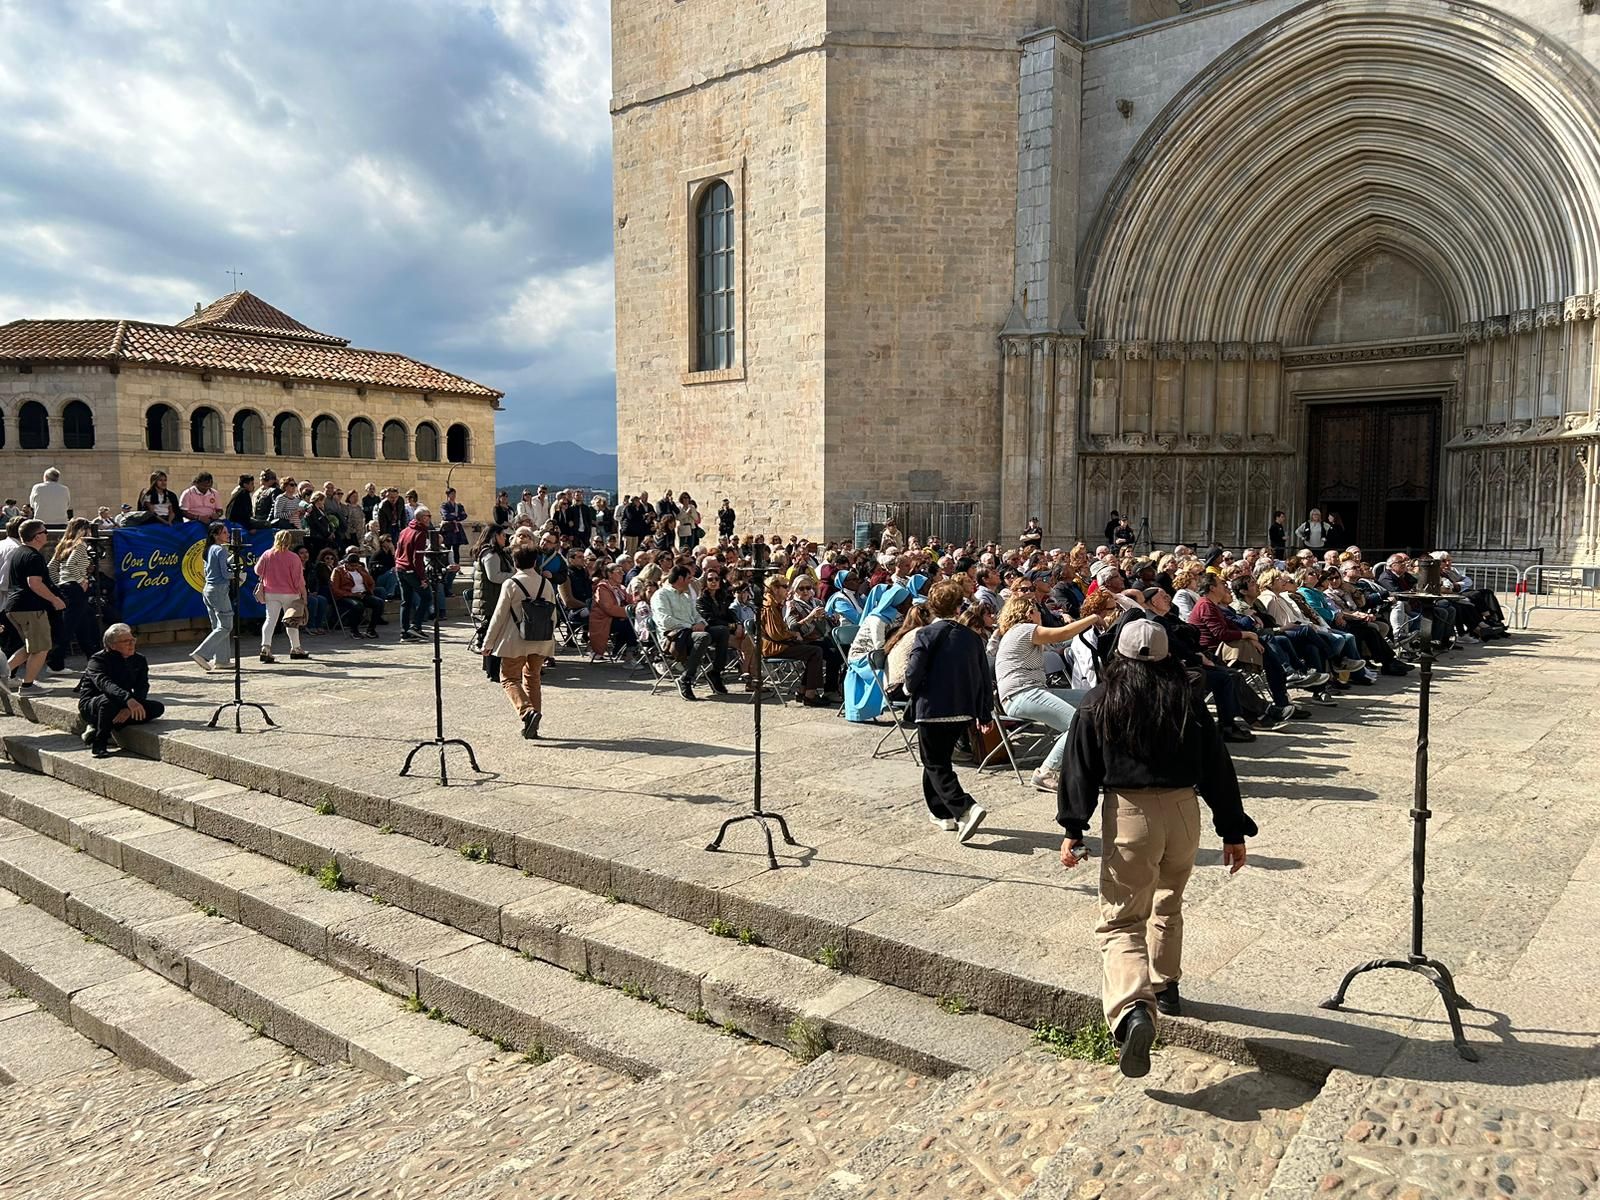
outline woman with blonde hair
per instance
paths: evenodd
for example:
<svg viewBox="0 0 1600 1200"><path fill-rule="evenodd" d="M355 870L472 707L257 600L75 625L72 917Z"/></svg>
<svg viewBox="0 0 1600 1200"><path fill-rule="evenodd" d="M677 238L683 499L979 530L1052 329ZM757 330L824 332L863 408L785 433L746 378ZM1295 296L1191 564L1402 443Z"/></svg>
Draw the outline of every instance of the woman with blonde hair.
<svg viewBox="0 0 1600 1200"><path fill-rule="evenodd" d="M1086 689L1049 688L1044 667L1044 648L1062 644L1089 630L1102 629L1117 618L1115 608L1103 613L1085 616L1058 628L1039 624L1039 609L1032 594L1013 595L1002 608L992 647L997 690L1004 715L1036 721L1060 733L1042 764L1032 773L1032 784L1041 791L1055 791L1074 716L1088 694Z"/></svg>
<svg viewBox="0 0 1600 1200"><path fill-rule="evenodd" d="M1198 560L1191 559L1179 566L1173 574L1173 598L1181 618L1187 620L1190 613L1198 602L1205 586L1204 582L1206 573L1204 565Z"/></svg>
<svg viewBox="0 0 1600 1200"><path fill-rule="evenodd" d="M67 607L62 613L61 637L53 644L47 663L51 670L61 671L74 638L86 659L102 648L98 622L89 603L91 572L90 552L93 528L90 519L78 517L69 522L50 559L48 571Z"/></svg>
<svg viewBox="0 0 1600 1200"><path fill-rule="evenodd" d="M304 625L309 611L303 564L294 544L296 530L280 530L275 534L271 549L259 556L254 568L259 582L258 597L267 610L262 626L259 659L264 663L275 662L271 647L278 623L281 617L290 644L292 660L310 659L310 655L302 649L300 627Z"/></svg>

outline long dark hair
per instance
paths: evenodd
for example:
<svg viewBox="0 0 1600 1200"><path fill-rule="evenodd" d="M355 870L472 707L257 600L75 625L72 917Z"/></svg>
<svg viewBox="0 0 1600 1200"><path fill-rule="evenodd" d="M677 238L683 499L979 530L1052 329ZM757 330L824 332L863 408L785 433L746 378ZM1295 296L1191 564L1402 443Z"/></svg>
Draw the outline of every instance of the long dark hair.
<svg viewBox="0 0 1600 1200"><path fill-rule="evenodd" d="M477 545L474 547L473 554L474 559L480 557L486 549L493 548L499 549L496 543L496 538L506 532L506 525L497 523L491 523L485 527Z"/></svg>
<svg viewBox="0 0 1600 1200"><path fill-rule="evenodd" d="M1116 747L1133 759L1150 762L1171 753L1173 746L1183 739L1186 724L1196 719L1194 711L1195 700L1182 665L1170 656L1157 662L1130 659L1113 651L1104 667L1101 686L1087 713L1104 745Z"/></svg>

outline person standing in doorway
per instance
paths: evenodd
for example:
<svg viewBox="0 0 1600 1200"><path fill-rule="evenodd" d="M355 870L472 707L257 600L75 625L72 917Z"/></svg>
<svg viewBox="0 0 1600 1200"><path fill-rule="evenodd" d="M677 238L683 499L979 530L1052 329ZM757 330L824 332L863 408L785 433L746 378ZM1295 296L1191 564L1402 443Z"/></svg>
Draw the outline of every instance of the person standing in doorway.
<svg viewBox="0 0 1600 1200"><path fill-rule="evenodd" d="M1269 542L1274 558L1279 562L1283 561L1287 554L1287 543L1286 512L1282 510L1275 510L1268 530Z"/></svg>
<svg viewBox="0 0 1600 1200"><path fill-rule="evenodd" d="M1070 870L1088 857L1083 835L1099 806L1102 826L1101 918L1096 930L1103 958L1102 999L1104 1015L1118 1048L1119 1066L1125 1077L1141 1077L1149 1072L1149 1055L1156 1035L1155 1012L1179 1016L1184 893L1201 839L1197 794L1206 801L1223 844L1223 865L1232 874L1246 863L1245 839L1258 831L1243 809L1235 770L1210 714L1189 686L1182 666L1170 656L1166 628L1151 620L1136 620L1123 625L1100 685L1092 689L1074 723L1058 794L1057 820L1065 832L1059 859Z"/></svg>
<svg viewBox="0 0 1600 1200"><path fill-rule="evenodd" d="M1327 543L1330 530L1320 509L1313 508L1309 511L1308 518L1296 531L1296 537L1301 547L1313 550L1319 557Z"/></svg>

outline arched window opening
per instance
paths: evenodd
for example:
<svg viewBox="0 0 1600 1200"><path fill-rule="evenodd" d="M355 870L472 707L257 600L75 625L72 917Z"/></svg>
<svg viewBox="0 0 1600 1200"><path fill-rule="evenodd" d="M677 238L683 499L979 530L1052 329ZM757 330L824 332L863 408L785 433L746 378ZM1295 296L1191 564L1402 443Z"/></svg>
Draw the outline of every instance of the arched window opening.
<svg viewBox="0 0 1600 1200"><path fill-rule="evenodd" d="M465 463L469 461L470 435L467 425L458 423L450 426L447 432L446 447L448 461L452 463Z"/></svg>
<svg viewBox="0 0 1600 1200"><path fill-rule="evenodd" d="M28 401L21 406L18 415L18 431L20 448L26 450L49 448L49 425L47 412L43 405L36 401Z"/></svg>
<svg viewBox="0 0 1600 1200"><path fill-rule="evenodd" d="M337 422L333 417L325 415L315 419L312 425L312 453L315 458L335 458L339 456L340 430Z"/></svg>
<svg viewBox="0 0 1600 1200"><path fill-rule="evenodd" d="M404 460L408 458L408 448L409 438L405 427L400 421L392 420L385 423L382 435L382 455L385 460Z"/></svg>
<svg viewBox="0 0 1600 1200"><path fill-rule="evenodd" d="M237 414L233 420L233 441L235 453L243 455L265 455L265 433L262 418L254 411L246 410Z"/></svg>
<svg viewBox="0 0 1600 1200"><path fill-rule="evenodd" d="M214 408L202 407L192 413L190 419L190 448L194 453L207 454L217 454L222 452L222 423L220 415Z"/></svg>
<svg viewBox="0 0 1600 1200"><path fill-rule="evenodd" d="M146 448L151 451L181 451L178 414L171 406L159 402L147 409L145 420Z"/></svg>
<svg viewBox="0 0 1600 1200"><path fill-rule="evenodd" d="M696 370L729 370L734 364L735 320L734 289L734 220L732 191L726 182L718 181L706 189L697 207Z"/></svg>
<svg viewBox="0 0 1600 1200"><path fill-rule="evenodd" d="M348 456L352 458L375 459L375 434L372 422L364 418L356 418L351 421L348 428Z"/></svg>
<svg viewBox="0 0 1600 1200"><path fill-rule="evenodd" d="M83 401L74 400L68 403L63 410L63 438L65 449L93 449L95 442L95 432L93 414L89 406Z"/></svg>
<svg viewBox="0 0 1600 1200"><path fill-rule="evenodd" d="M290 413L279 414L274 422L273 433L273 454L284 457L304 457L303 425L298 416Z"/></svg>
<svg viewBox="0 0 1600 1200"><path fill-rule="evenodd" d="M424 422L418 426L416 434L416 456L419 461L430 462L439 462L439 436L437 428L431 423Z"/></svg>

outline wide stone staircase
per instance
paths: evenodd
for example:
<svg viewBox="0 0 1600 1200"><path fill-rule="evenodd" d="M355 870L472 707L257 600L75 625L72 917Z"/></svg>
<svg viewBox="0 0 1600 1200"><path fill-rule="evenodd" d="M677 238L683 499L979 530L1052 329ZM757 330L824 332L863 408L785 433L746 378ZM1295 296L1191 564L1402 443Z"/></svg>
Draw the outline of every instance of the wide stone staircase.
<svg viewBox="0 0 1600 1200"><path fill-rule="evenodd" d="M72 733L0 716L0 977L15 991L0 1006L0 1073L8 1115L0 1131L0 1193L32 1197L261 1196L817 1197L1298 1196L1312 1192L1342 1160L1342 1129L1371 1107L1370 1082L1336 1072L1330 1088L1171 1046L1137 1088L1105 1066L1055 1056L1019 1026L932 998L761 944L758 932L713 917L703 924L562 880L566 859L517 866L513 847L448 833L396 832L367 812L340 813L349 798L280 786L278 795L133 752L95 761Z"/></svg>

